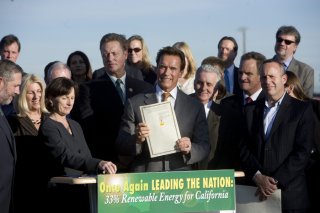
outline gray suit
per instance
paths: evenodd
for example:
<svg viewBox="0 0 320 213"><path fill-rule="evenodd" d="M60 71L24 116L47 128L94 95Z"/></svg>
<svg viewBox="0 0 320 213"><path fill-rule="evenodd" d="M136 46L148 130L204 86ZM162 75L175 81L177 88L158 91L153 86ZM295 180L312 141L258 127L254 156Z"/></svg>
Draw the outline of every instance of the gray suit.
<svg viewBox="0 0 320 213"><path fill-rule="evenodd" d="M210 150L210 146L208 140L208 126L203 106L201 103L178 90L174 108L180 131L181 137L189 137L192 143L190 154L184 155L180 152L168 155L152 158L150 158L149 148L148 147L147 142L140 144L136 144L135 132L135 126L142 121L140 110L139 106L157 103L155 88L150 91L142 94L139 94L129 99L126 104L120 130L116 144L119 154L135 156L134 157L131 168L132 171L137 172L151 172L177 170L188 170L192 169L192 164L196 163L206 158Z"/></svg>
<svg viewBox="0 0 320 213"><path fill-rule="evenodd" d="M296 74L296 75L299 79L302 86L306 95L307 95L311 98L313 97L314 89L314 69L308 65L293 58L289 65L287 69L287 71L290 71Z"/></svg>

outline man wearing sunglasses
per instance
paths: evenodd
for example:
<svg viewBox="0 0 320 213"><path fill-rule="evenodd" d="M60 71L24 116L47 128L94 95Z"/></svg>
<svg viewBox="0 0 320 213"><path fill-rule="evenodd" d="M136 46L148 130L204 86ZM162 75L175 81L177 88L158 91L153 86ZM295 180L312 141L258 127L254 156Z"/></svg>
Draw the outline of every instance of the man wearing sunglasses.
<svg viewBox="0 0 320 213"><path fill-rule="evenodd" d="M290 71L296 74L299 79L301 84L303 87L305 93L311 98L313 97L314 87L314 69L308 65L295 59L294 56L300 42L301 38L300 34L296 28L292 26L281 26L278 30L276 34L275 53L277 54L273 57L284 65L285 70Z"/></svg>

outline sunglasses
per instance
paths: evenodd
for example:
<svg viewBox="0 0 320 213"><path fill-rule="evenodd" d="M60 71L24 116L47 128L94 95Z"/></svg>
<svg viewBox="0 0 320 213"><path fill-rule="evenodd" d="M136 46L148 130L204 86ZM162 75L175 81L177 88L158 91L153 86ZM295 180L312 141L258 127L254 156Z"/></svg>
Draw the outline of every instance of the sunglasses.
<svg viewBox="0 0 320 213"><path fill-rule="evenodd" d="M129 47L128 52L131 53L134 51L136 53L140 52L142 49L140 48L130 48Z"/></svg>
<svg viewBox="0 0 320 213"><path fill-rule="evenodd" d="M294 41L288 40L286 39L278 38L276 39L277 43L282 43L284 41L286 45L289 45L296 42Z"/></svg>

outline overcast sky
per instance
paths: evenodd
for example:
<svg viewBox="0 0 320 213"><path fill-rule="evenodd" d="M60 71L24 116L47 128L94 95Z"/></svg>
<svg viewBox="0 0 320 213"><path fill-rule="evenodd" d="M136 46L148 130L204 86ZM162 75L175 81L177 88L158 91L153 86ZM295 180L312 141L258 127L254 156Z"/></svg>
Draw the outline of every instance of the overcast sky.
<svg viewBox="0 0 320 213"><path fill-rule="evenodd" d="M283 25L293 25L301 32L302 39L295 57L315 68L315 91L320 93L320 0L314 0L213 0L81 0L0 0L0 38L10 33L18 36L22 44L21 54L17 62L29 73L34 73L42 77L43 69L48 62L56 60L66 61L69 54L76 50L81 50L87 54L92 64L93 69L97 69L103 66L99 51L99 41L104 34L113 32L123 34L129 37L134 34L138 34L146 39L153 63L158 50L165 46L171 45L178 41L184 41L188 43L198 64L206 57L212 55L217 56L217 44L220 38L226 35L232 36L238 41L239 47L238 57L235 62L238 67L239 59L244 50L243 37L240 28L246 28L246 51L256 51L262 53L268 58L272 57L274 53L275 34L278 28Z"/></svg>

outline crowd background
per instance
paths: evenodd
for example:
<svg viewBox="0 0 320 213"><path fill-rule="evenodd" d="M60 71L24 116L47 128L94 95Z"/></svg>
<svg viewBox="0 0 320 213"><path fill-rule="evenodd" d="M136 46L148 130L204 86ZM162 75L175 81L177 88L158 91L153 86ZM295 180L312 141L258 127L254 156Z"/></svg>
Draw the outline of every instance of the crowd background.
<svg viewBox="0 0 320 213"><path fill-rule="evenodd" d="M26 72L43 76L43 67L50 61L58 60L64 62L70 53L79 50L85 52L90 60L93 70L103 67L97 43L103 35L109 32L116 32L124 34L128 37L135 34L141 35L148 45L151 60L154 65L157 51L161 48L179 41L184 41L188 43L199 67L202 59L210 55L217 55L216 43L225 35L232 35L239 43L239 55L244 52L243 37L239 28L246 27L246 51L256 51L262 53L268 58L272 57L274 53L274 32L280 25L294 25L302 35L302 41L295 56L315 68L315 92L320 93L319 76L320 62L317 58L320 53L320 42L319 37L320 15L317 10L320 6L320 1L312 0L305 3L299 0L288 0L280 1L272 0L267 3L262 1L241 1L233 0L221 1L203 0L199 2L195 1L154 1L142 0L133 2L129 1L93 0L90 4L85 0L76 1L72 0L67 2L60 0L46 2L35 0L25 1L13 0L2 0L0 4L0 38L10 33L15 34L20 40L23 45L19 62ZM236 57L235 64L239 65L240 57Z"/></svg>

